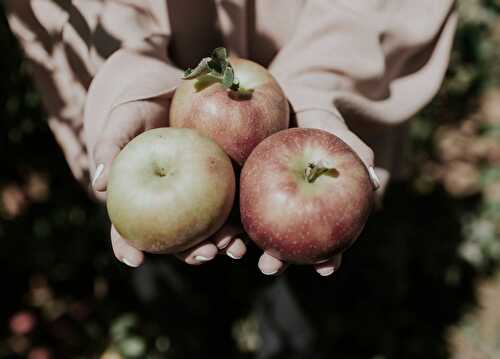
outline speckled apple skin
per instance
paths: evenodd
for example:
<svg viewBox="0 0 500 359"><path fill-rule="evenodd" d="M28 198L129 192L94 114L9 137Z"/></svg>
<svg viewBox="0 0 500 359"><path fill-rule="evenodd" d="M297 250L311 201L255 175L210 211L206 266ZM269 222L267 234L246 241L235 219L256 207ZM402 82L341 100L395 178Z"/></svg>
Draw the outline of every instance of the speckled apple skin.
<svg viewBox="0 0 500 359"><path fill-rule="evenodd" d="M242 170L240 180L240 205L241 219L245 230L253 241L263 250L284 261L299 264L313 264L329 258L344 251L351 246L362 231L372 209L374 195L372 185L366 167L350 147L334 135L323 130L299 128L293 128L272 135L259 144L248 158ZM337 176L323 175L311 184L304 179L304 171L308 163L320 161L336 169Z"/></svg>
<svg viewBox="0 0 500 359"><path fill-rule="evenodd" d="M147 131L136 137L120 152L113 162L108 181L107 192L107 207L110 218L116 229L129 244L138 249L152 253L175 253L188 249L209 237L225 223L233 205L235 193L235 176L231 161L221 148L210 138L191 129L159 128Z"/></svg>
<svg viewBox="0 0 500 359"><path fill-rule="evenodd" d="M289 106L286 98L280 86L271 74L263 67L251 61L237 58L230 60L236 76L244 87L254 89L253 94L247 98L243 98L236 96L235 92L226 90L219 82L200 89L197 85L197 79L184 81L176 90L170 108L170 126L193 128L207 135L216 141L234 161L242 165L256 145L260 143L263 139L276 132L288 128L289 124Z"/></svg>

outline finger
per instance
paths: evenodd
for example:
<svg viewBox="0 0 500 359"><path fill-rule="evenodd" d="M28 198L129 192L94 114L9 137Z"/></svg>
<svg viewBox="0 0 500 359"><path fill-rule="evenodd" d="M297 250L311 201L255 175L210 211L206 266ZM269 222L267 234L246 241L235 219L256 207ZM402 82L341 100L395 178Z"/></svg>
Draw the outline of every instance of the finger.
<svg viewBox="0 0 500 359"><path fill-rule="evenodd" d="M374 167L374 153L372 149L367 145L355 134L349 130L343 129L333 133L353 149L363 162L367 168Z"/></svg>
<svg viewBox="0 0 500 359"><path fill-rule="evenodd" d="M233 239L237 236L243 232L241 226L237 225L230 224L226 224L216 233L212 237L212 241L216 246L220 250L227 248Z"/></svg>
<svg viewBox="0 0 500 359"><path fill-rule="evenodd" d="M188 250L175 255L186 263L192 265L199 265L209 261L213 259L217 255L218 251L217 247L212 243L208 241L205 241L195 247Z"/></svg>
<svg viewBox="0 0 500 359"><path fill-rule="evenodd" d="M228 246L225 251L226 255L235 260L240 259L245 255L247 249L245 244L244 243L240 238L235 238Z"/></svg>
<svg viewBox="0 0 500 359"><path fill-rule="evenodd" d="M94 172L92 181L92 185L95 191L105 191L109 172L112 162L116 156L120 151L136 134L140 133L142 125L139 118L140 114L137 103L127 103L117 107L110 113L105 127L96 142L93 148Z"/></svg>
<svg viewBox="0 0 500 359"><path fill-rule="evenodd" d="M376 209L381 209L382 207L384 194L390 179L390 173L385 169L380 167L377 167L374 169L375 173L377 182L378 180L379 186L375 194L375 203Z"/></svg>
<svg viewBox="0 0 500 359"><path fill-rule="evenodd" d="M152 101L136 101L123 104L116 107L110 112L106 125L95 144L93 150L94 172L92 184L95 191L105 191L108 177L112 162L124 146L137 135L146 130L168 124L168 102L161 100Z"/></svg>
<svg viewBox="0 0 500 359"><path fill-rule="evenodd" d="M103 202L105 202L107 197L107 193L105 192L101 192L91 191L91 195L95 197L98 201ZM92 187L91 189L92 190Z"/></svg>
<svg viewBox="0 0 500 359"><path fill-rule="evenodd" d="M341 264L342 258L342 254L340 254L333 257L327 261L321 263L314 266L316 272L322 276L328 276L332 274L338 270Z"/></svg>
<svg viewBox="0 0 500 359"><path fill-rule="evenodd" d="M369 147L356 135L352 132L348 130L340 130L336 135L340 138L354 150L358 155L365 165L368 171L369 177L373 187L374 191L378 190L383 184L380 178L380 172L374 168L374 155L373 150Z"/></svg>
<svg viewBox="0 0 500 359"><path fill-rule="evenodd" d="M378 177L377 173L374 169L374 153L372 149L358 137L355 133L351 131L341 119L340 115L332 117L332 114L324 111L308 111L300 113L300 115L297 119L299 127L312 128L318 128L330 132L338 137L349 146L355 152L365 165L368 171L374 190L376 190L381 186L381 182ZM337 121L333 120L337 117Z"/></svg>
<svg viewBox="0 0 500 359"><path fill-rule="evenodd" d="M281 273L285 270L288 265L280 260L272 256L265 251L260 258L258 264L258 266L262 273L266 275L275 275Z"/></svg>
<svg viewBox="0 0 500 359"><path fill-rule="evenodd" d="M112 226L111 231L111 240L113 251L117 259L122 262L131 267L137 267L141 265L144 259L144 256L142 252L128 244L123 237L119 234L114 226Z"/></svg>

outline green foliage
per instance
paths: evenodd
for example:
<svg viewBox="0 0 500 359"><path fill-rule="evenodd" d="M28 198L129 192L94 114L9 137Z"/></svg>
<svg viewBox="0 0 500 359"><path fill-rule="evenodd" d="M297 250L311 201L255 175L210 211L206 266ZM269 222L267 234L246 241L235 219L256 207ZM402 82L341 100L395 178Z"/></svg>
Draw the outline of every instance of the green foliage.
<svg viewBox="0 0 500 359"><path fill-rule="evenodd" d="M441 185L451 195L450 201L455 201L457 208L461 213L464 241L460 250L464 258L480 270L489 271L500 261L500 205L500 176L500 138L498 130L500 122L500 27L498 3L494 1L464 0L458 3L460 19L450 65L445 81L439 94L434 100L412 123L412 135L416 157L415 168L418 174L415 181L416 189L427 192Z"/></svg>

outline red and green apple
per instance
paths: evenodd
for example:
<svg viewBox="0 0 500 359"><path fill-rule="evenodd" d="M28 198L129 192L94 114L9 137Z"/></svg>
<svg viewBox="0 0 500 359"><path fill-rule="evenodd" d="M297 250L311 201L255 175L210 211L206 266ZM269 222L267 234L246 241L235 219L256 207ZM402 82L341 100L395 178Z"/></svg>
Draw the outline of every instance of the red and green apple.
<svg viewBox="0 0 500 359"><path fill-rule="evenodd" d="M250 237L259 247L273 256L285 261L298 264L311 264L320 262L344 251L351 246L361 232L371 211L374 195L368 172L362 161L351 148L335 135L319 129L294 128L279 132L267 138L256 147L243 166L240 179L240 209L243 226Z"/></svg>

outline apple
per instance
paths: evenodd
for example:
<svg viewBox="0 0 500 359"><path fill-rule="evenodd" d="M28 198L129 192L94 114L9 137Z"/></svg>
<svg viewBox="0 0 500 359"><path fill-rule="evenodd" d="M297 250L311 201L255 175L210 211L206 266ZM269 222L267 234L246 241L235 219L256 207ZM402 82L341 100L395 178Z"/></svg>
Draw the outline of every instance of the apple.
<svg viewBox="0 0 500 359"><path fill-rule="evenodd" d="M204 58L194 70L189 69L185 77L186 79L176 90L171 103L170 114L170 126L192 128L196 129L214 139L234 161L242 165L256 145L269 135L289 127L289 105L281 88L275 79L265 68L254 62L240 58L228 59L225 49L217 48L210 58Z"/></svg>
<svg viewBox="0 0 500 359"><path fill-rule="evenodd" d="M235 193L235 176L231 161L221 148L214 141L192 129L160 128L144 132L128 143L114 160L110 172L107 189L107 207L110 219L119 233L135 248L152 253L175 253L190 248L210 236L224 224L228 217L233 204Z"/></svg>
<svg viewBox="0 0 500 359"><path fill-rule="evenodd" d="M294 128L279 132L262 141L253 151L243 166L240 179L240 208L242 224L249 236L259 247L273 256L285 261L298 264L311 264L320 262L344 251L351 246L361 232L372 208L374 196L368 172L364 164L351 148L336 136L323 130L299 128Z"/></svg>

